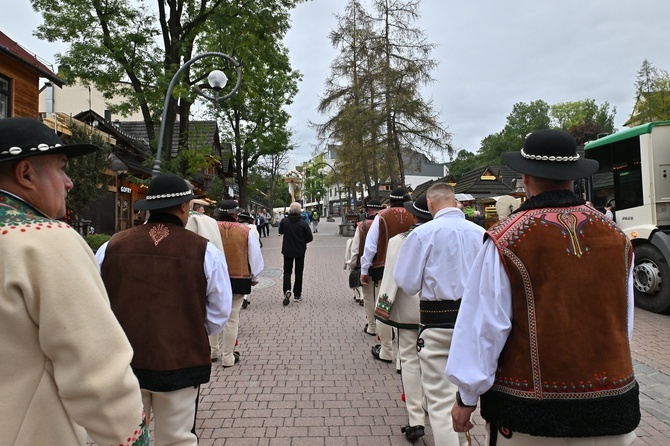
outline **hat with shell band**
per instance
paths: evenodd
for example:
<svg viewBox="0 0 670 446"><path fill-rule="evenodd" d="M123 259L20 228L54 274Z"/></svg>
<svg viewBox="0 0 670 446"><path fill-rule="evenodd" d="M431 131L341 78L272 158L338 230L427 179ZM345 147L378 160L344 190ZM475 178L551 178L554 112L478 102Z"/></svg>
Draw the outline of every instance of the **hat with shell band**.
<svg viewBox="0 0 670 446"><path fill-rule="evenodd" d="M36 119L24 117L11 117L0 119L0 163L13 161L33 156L49 154L64 154L69 158L96 152L100 148L92 144L64 144L54 130Z"/></svg>
<svg viewBox="0 0 670 446"><path fill-rule="evenodd" d="M574 180L589 177L598 169L599 164L596 160L586 159L578 154L576 141L572 135L562 130L548 129L532 132L527 136L523 148L517 152L502 152L502 159L505 164L517 172L540 178L559 180Z"/></svg>
<svg viewBox="0 0 670 446"><path fill-rule="evenodd" d="M161 174L151 180L149 184L146 199L136 201L133 207L137 210L157 210L169 208L196 199L204 197L204 195L194 195L186 181L178 175L172 174Z"/></svg>
<svg viewBox="0 0 670 446"><path fill-rule="evenodd" d="M404 207L412 214L417 217L423 220L432 220L432 216L428 209L427 200L426 194L423 194L414 201L410 201L403 203Z"/></svg>
<svg viewBox="0 0 670 446"><path fill-rule="evenodd" d="M396 187L396 188L392 190L390 195L389 196L390 201L393 202L399 203L405 202L411 200L411 196L410 196L405 188L401 187Z"/></svg>
<svg viewBox="0 0 670 446"><path fill-rule="evenodd" d="M384 209L384 207L380 200L375 199L371 199L366 202L365 207L367 209Z"/></svg>

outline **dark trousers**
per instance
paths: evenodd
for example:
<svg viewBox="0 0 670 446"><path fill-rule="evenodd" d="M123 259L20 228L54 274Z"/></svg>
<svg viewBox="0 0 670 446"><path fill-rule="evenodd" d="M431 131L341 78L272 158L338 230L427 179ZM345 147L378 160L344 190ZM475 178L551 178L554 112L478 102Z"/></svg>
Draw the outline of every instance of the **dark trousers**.
<svg viewBox="0 0 670 446"><path fill-rule="evenodd" d="M266 223L262 226L261 230L261 234L259 235L267 237L269 236L270 229L269 231L270 225L270 223Z"/></svg>
<svg viewBox="0 0 670 446"><path fill-rule="evenodd" d="M293 264L295 261L295 281L293 287L293 292L294 296L301 296L302 292L303 273L304 265L304 257L292 257L284 256L284 267L283 272L284 276L283 281L283 292L290 291L291 289L291 277L293 270Z"/></svg>

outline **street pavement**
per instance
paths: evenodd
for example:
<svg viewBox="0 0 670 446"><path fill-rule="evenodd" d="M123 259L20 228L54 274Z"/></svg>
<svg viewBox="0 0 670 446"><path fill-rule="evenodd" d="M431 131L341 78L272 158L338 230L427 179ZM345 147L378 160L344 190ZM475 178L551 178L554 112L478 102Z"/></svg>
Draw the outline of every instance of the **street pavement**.
<svg viewBox="0 0 670 446"><path fill-rule="evenodd" d="M407 422L402 395L402 383L394 365L375 361L369 350L375 343L374 337L362 333L365 321L362 307L355 303L347 282L348 272L343 269L345 237L338 235L338 223L327 222L322 218L318 231L308 248L305 263L303 301L282 305L282 274L281 237L273 227L270 236L262 238L265 267L261 281L251 294L251 305L241 313L238 350L241 355L240 363L227 369L215 362L210 383L201 387L201 399L196 424L201 446L324 446L409 445L400 430ZM633 349L636 374L641 386L642 422L636 432L639 437L635 445L670 445L670 316L657 315L636 309ZM484 445L484 423L477 410L472 438L472 445ZM433 445L431 429L427 427L427 434L417 445Z"/></svg>

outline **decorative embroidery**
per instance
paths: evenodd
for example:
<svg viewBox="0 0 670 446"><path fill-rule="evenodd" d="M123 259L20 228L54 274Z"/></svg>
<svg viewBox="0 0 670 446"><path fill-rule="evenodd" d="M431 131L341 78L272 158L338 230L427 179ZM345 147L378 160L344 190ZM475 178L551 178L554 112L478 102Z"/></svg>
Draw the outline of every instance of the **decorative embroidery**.
<svg viewBox="0 0 670 446"><path fill-rule="evenodd" d="M164 239L169 236L169 229L162 224L158 224L150 229L149 234L153 241L155 246L156 246Z"/></svg>
<svg viewBox="0 0 670 446"><path fill-rule="evenodd" d="M60 228L70 228L69 224L48 218L31 207L26 203L7 195L0 193L0 235L5 235L16 230L21 232L25 232L29 229L39 230L43 229Z"/></svg>

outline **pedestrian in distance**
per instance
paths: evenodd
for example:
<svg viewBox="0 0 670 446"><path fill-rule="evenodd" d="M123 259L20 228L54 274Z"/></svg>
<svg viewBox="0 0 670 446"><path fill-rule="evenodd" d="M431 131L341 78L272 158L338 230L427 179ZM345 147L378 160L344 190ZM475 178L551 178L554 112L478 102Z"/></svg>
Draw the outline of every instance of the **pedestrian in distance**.
<svg viewBox="0 0 670 446"><path fill-rule="evenodd" d="M585 202L583 198L573 192L574 180L588 177L598 170L598 161L583 158L578 154L576 141L569 133L559 130L539 130L528 135L521 151L502 153L503 162L522 175L527 200L506 219L488 231L483 248L475 260L463 296L446 371L447 376L459 389L452 413L453 430L464 433L472 427L471 417L479 400L490 443L501 445L617 446L633 444L636 437L634 431L640 421L639 388L634 375L630 345L633 327L633 249L629 240L614 222Z"/></svg>
<svg viewBox="0 0 670 446"><path fill-rule="evenodd" d="M99 445L121 444L134 445L149 444L148 419L144 416L139 384L130 366L134 351L109 306L109 301L92 252L82 237L61 219L66 215L66 195L74 186L66 171L68 158L94 153L99 147L89 144L64 144L51 128L33 118L13 117L0 120L0 277L3 285L0 289L0 429L0 445L86 445L87 435Z"/></svg>
<svg viewBox="0 0 670 446"><path fill-rule="evenodd" d="M292 202L289 208L288 216L280 222L278 230L279 234L283 236L281 252L284 258L283 273L283 290L284 296L283 303L284 307L290 303L291 293L291 277L295 265L295 276L293 286L293 291L294 301L299 302L302 300L303 271L307 244L313 240L313 235L307 223L301 213L301 205L297 202Z"/></svg>
<svg viewBox="0 0 670 446"><path fill-rule="evenodd" d="M320 216L318 211L314 208L309 214L310 221L312 226L312 229L313 233L318 233L318 225L320 220Z"/></svg>
<svg viewBox="0 0 670 446"><path fill-rule="evenodd" d="M453 186L440 182L432 185L426 192L427 205L433 219L410 232L400 250L393 274L398 287L409 295L419 294L420 326L417 343L421 373L421 379L434 438L435 446L452 446L466 444L465 434L453 432L450 420L450 410L456 399L457 387L447 380L444 373L447 360L451 352L451 340L463 290L473 262L483 242L484 229L466 218L464 214L457 206Z"/></svg>
<svg viewBox="0 0 670 446"><path fill-rule="evenodd" d="M194 429L200 385L209 381L212 363L208 336L220 332L227 321L231 310L231 287L225 258L222 252L206 239L185 228L189 215L190 201L197 198L183 178L172 174L162 174L152 179L148 187L146 199L135 202L135 209L151 211L147 223L117 233L97 251L96 255L110 300L112 310L121 324L134 350L131 366L140 383L143 403L148 416L153 412L154 436L157 444L197 445L198 439Z"/></svg>

